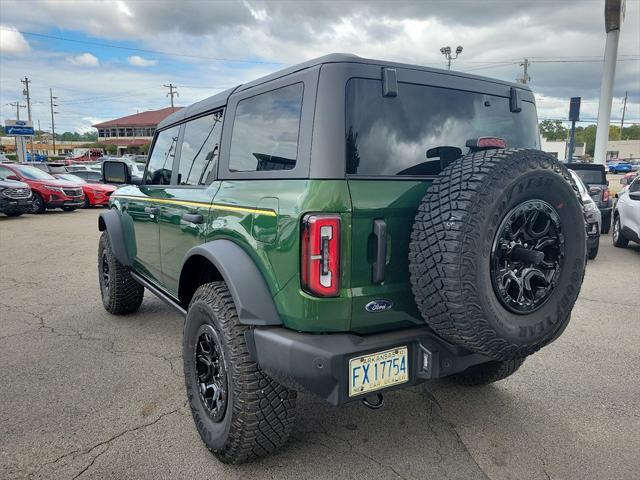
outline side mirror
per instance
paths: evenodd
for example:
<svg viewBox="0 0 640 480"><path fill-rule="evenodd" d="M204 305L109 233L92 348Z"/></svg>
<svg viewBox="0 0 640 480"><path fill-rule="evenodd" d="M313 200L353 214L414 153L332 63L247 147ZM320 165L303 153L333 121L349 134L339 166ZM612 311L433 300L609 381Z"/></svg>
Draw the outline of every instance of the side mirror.
<svg viewBox="0 0 640 480"><path fill-rule="evenodd" d="M129 169L126 163L121 161L107 160L102 163L102 176L105 183L114 184L131 184L131 177Z"/></svg>
<svg viewBox="0 0 640 480"><path fill-rule="evenodd" d="M20 181L20 178L18 176L14 175L9 175L5 177L6 179L11 180Z"/></svg>

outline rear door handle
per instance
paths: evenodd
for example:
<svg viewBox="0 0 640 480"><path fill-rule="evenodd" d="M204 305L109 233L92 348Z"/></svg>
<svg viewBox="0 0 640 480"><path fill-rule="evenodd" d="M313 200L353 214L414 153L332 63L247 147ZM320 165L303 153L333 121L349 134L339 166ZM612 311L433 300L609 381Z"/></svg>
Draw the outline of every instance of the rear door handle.
<svg viewBox="0 0 640 480"><path fill-rule="evenodd" d="M384 281L387 252L387 227L386 222L382 219L374 219L373 232L377 239L376 246L376 259L373 265L372 279L373 283L380 283Z"/></svg>
<svg viewBox="0 0 640 480"><path fill-rule="evenodd" d="M186 222L197 224L201 224L205 221L204 220L203 216L200 214L194 214L188 213L182 215L182 220Z"/></svg>
<svg viewBox="0 0 640 480"><path fill-rule="evenodd" d="M144 212L150 215L157 215L159 212L159 208L157 207L145 207Z"/></svg>

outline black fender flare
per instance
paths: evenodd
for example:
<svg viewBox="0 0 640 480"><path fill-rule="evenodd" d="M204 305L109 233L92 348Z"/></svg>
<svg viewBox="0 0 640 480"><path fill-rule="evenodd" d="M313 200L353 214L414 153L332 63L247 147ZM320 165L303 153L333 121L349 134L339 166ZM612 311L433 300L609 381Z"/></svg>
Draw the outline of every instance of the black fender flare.
<svg viewBox="0 0 640 480"><path fill-rule="evenodd" d="M124 229L123 224L126 218L115 209L112 208L100 213L98 220L98 227L99 231L106 231L108 236L113 253L117 260L122 264L130 267L132 264L132 259L135 258L135 252L130 252L127 246ZM130 227L131 233L133 233L133 229ZM135 242L133 244L135 248Z"/></svg>
<svg viewBox="0 0 640 480"><path fill-rule="evenodd" d="M180 285L183 279L184 266L191 257L198 255L206 258L217 268L229 289L234 301L240 323L247 325L267 326L271 325L283 325L274 303L272 295L262 274L251 257L239 246L230 240L220 239L193 247L187 253L184 259L180 277Z"/></svg>

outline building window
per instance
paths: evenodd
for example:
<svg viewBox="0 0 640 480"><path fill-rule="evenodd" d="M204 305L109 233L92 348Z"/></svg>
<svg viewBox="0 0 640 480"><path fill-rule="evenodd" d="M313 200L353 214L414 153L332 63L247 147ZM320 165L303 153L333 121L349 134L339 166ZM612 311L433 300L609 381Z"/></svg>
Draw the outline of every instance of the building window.
<svg viewBox="0 0 640 480"><path fill-rule="evenodd" d="M126 136L125 129L123 128L118 128L117 131L117 136L120 137L124 137Z"/></svg>
<svg viewBox="0 0 640 480"><path fill-rule="evenodd" d="M607 154L607 159L618 159L619 157L619 151L608 151Z"/></svg>
<svg viewBox="0 0 640 480"><path fill-rule="evenodd" d="M98 136L101 137L105 137L105 133L104 129L98 129Z"/></svg>

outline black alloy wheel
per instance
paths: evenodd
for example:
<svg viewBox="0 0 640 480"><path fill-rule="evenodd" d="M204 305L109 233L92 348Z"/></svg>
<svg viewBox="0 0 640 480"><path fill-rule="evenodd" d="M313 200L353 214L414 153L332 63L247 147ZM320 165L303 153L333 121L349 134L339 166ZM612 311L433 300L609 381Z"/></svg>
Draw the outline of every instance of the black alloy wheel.
<svg viewBox="0 0 640 480"><path fill-rule="evenodd" d="M221 422L225 416L228 390L227 381L227 371L223 354L215 331L211 325L205 323L199 329L194 353L198 388L201 402L210 418L215 422Z"/></svg>
<svg viewBox="0 0 640 480"><path fill-rule="evenodd" d="M502 304L511 311L518 314L527 314L540 308L553 293L562 269L565 254L564 241L559 215L555 209L545 201L535 199L523 202L508 212L497 231L493 244L491 255L491 276L494 292Z"/></svg>

